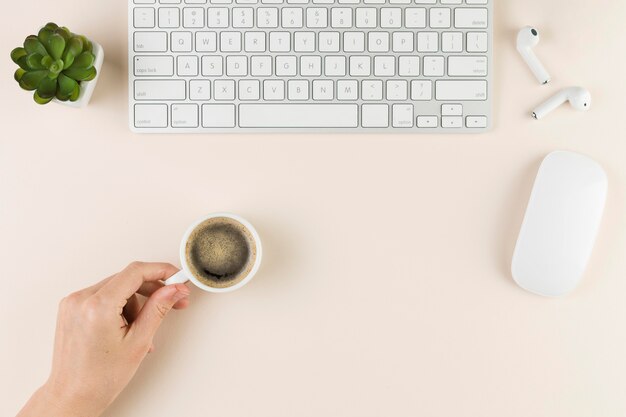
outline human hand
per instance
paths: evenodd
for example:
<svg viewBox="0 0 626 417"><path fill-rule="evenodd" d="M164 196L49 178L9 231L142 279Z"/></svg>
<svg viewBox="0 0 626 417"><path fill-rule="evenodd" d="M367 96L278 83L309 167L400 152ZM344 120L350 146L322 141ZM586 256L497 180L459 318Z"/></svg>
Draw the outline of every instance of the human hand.
<svg viewBox="0 0 626 417"><path fill-rule="evenodd" d="M69 295L60 302L58 315L52 369L48 381L38 390L17 417L39 417L43 415L50 417L95 417L100 415L127 385L148 353L154 349L152 342L155 334L166 314L173 308L182 309L188 306L189 289L183 284L165 286L161 282L179 271L171 264L134 262L120 272L92 286ZM143 307L139 295L147 297Z"/></svg>

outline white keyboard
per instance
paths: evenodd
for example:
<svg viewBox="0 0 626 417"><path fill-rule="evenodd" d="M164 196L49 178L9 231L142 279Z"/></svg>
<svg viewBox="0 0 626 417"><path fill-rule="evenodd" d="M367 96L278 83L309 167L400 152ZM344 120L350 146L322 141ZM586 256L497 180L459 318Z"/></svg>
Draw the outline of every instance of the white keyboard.
<svg viewBox="0 0 626 417"><path fill-rule="evenodd" d="M138 133L331 131L338 132L374 131L413 133L456 132L482 132L491 126L493 0L129 0L130 127Z"/></svg>

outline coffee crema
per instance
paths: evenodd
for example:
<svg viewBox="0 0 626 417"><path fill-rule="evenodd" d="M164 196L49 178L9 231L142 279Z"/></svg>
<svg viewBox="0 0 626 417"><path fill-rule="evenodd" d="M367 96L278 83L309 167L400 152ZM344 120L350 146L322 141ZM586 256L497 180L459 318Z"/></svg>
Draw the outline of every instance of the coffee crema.
<svg viewBox="0 0 626 417"><path fill-rule="evenodd" d="M195 227L187 241L185 253L186 261L190 271L199 281L208 286L215 288L226 288L235 285L243 280L251 271L256 260L257 250L255 241L251 233L243 224L229 217L214 217L206 220Z"/></svg>

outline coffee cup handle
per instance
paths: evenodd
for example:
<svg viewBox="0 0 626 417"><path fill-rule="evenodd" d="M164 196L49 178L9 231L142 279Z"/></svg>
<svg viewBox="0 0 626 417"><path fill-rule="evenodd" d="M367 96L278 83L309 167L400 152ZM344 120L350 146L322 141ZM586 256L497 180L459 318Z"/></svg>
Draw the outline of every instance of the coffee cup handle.
<svg viewBox="0 0 626 417"><path fill-rule="evenodd" d="M184 271L185 270L180 270L180 271L164 281L165 285L171 285L181 283L185 283L190 280L189 279Z"/></svg>

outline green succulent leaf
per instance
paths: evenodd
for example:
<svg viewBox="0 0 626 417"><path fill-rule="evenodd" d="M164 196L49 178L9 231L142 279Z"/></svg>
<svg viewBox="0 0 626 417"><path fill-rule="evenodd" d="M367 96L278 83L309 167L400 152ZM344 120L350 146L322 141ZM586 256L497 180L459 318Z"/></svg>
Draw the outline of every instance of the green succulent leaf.
<svg viewBox="0 0 626 417"><path fill-rule="evenodd" d="M66 43L64 38L60 35L54 32L49 38L47 44L47 49L48 53L52 56L52 58L56 60L61 60Z"/></svg>
<svg viewBox="0 0 626 417"><path fill-rule="evenodd" d="M73 36L69 41L66 48L63 58L64 64L64 69L67 69L71 67L76 57L81 54L83 47L82 41L79 37Z"/></svg>
<svg viewBox="0 0 626 417"><path fill-rule="evenodd" d="M49 69L50 74L49 75L50 78L55 78L63 71L64 65L63 61L59 59L53 62L48 69Z"/></svg>
<svg viewBox="0 0 626 417"><path fill-rule="evenodd" d="M36 36L32 35L26 38L24 42L24 48L28 54L39 54L43 56L47 55L48 53L46 49L39 39Z"/></svg>
<svg viewBox="0 0 626 417"><path fill-rule="evenodd" d="M62 36L66 42L68 42L72 36L72 34L67 27L60 27L56 29L55 32L56 33Z"/></svg>
<svg viewBox="0 0 626 417"><path fill-rule="evenodd" d="M47 78L48 72L47 70L38 70L36 71L28 71L23 74L19 82L21 87L26 90L31 91L37 89L41 81L45 78Z"/></svg>
<svg viewBox="0 0 626 417"><path fill-rule="evenodd" d="M44 28L49 30L52 31L56 30L58 27L58 25L52 22L50 22L46 24Z"/></svg>
<svg viewBox="0 0 626 417"><path fill-rule="evenodd" d="M83 52L93 52L93 46L91 42L84 36L82 35L77 36L80 38L83 43Z"/></svg>
<svg viewBox="0 0 626 417"><path fill-rule="evenodd" d="M19 59L29 54L27 52L24 47L17 47L11 51L11 58L13 62L17 64Z"/></svg>
<svg viewBox="0 0 626 417"><path fill-rule="evenodd" d="M95 60L95 56L90 52L84 52L79 55L76 58L73 63L72 68L87 69L93 66Z"/></svg>
<svg viewBox="0 0 626 417"><path fill-rule="evenodd" d="M57 88L57 79L52 79L48 77L45 77L38 86L37 90L37 94L42 98L54 98Z"/></svg>
<svg viewBox="0 0 626 417"><path fill-rule="evenodd" d="M14 76L15 80L19 83L22 77L26 72L26 71L20 68L19 68L15 71Z"/></svg>
<svg viewBox="0 0 626 417"><path fill-rule="evenodd" d="M80 88L81 90L80 84L77 84L74 89L70 97L70 101L74 102L77 101L80 95Z"/></svg>
<svg viewBox="0 0 626 417"><path fill-rule="evenodd" d="M48 39L53 33L53 31L45 27L41 29L40 30L37 36L44 46L45 45L46 45L48 41Z"/></svg>
<svg viewBox="0 0 626 417"><path fill-rule="evenodd" d="M23 56L17 60L17 64L23 69L27 71L30 70L30 69L27 62L27 56Z"/></svg>
<svg viewBox="0 0 626 417"><path fill-rule="evenodd" d="M34 101L37 103L42 105L45 104L49 103L53 98L53 97L46 98L42 98L38 93L39 92L35 91L34 96Z"/></svg>
<svg viewBox="0 0 626 417"><path fill-rule="evenodd" d="M85 69L81 68L75 68L73 67L63 72L66 76L73 79L77 81L89 81L95 78L96 74L96 71L94 67L89 68Z"/></svg>
<svg viewBox="0 0 626 417"><path fill-rule="evenodd" d="M71 95L78 84L74 79L68 77L63 74L59 74L58 81L58 93L57 97L61 96L66 97L66 101Z"/></svg>
<svg viewBox="0 0 626 417"><path fill-rule="evenodd" d="M27 56L27 61L26 59L27 64L30 68L35 70L40 69L47 69L47 67L42 64L43 56L39 54L34 53L36 54L31 54Z"/></svg>
<svg viewBox="0 0 626 417"><path fill-rule="evenodd" d="M49 55L47 55L43 57L41 62L44 67L49 68L55 62L51 56Z"/></svg>

